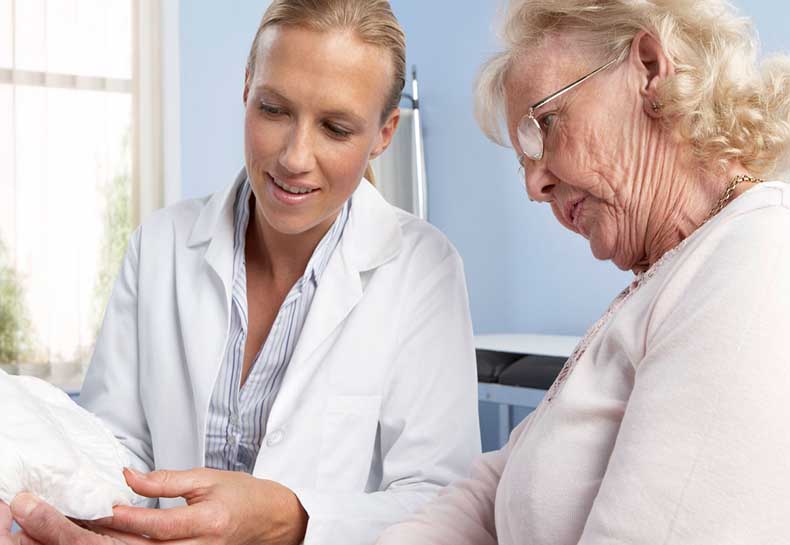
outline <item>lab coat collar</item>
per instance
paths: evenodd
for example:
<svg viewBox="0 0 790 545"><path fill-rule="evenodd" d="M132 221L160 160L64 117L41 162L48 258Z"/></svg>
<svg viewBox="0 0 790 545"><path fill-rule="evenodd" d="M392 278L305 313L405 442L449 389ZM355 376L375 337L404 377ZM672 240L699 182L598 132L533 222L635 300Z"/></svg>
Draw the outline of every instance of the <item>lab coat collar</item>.
<svg viewBox="0 0 790 545"><path fill-rule="evenodd" d="M224 190L212 195L202 210L195 223L187 243L188 247L194 247L210 241L214 238L218 231L223 231L223 223L232 230L234 222L234 203L238 188L247 178L246 168L242 168L233 183Z"/></svg>
<svg viewBox="0 0 790 545"><path fill-rule="evenodd" d="M338 248L351 266L360 272L372 270L397 256L402 246L402 234L397 214L393 208L370 183L363 179L353 195L348 221ZM232 242L234 218L233 206L238 187L247 177L246 168L242 168L232 185L210 197L195 223L187 243L190 248L209 242L206 258L220 273L224 269L221 257L220 247L224 248L228 241ZM223 279L228 277L224 274L219 274Z"/></svg>
<svg viewBox="0 0 790 545"><path fill-rule="evenodd" d="M401 250L402 242L402 233L399 221L395 210L367 180L363 179L353 194L348 222L340 244L344 256L355 269L360 272L372 270L395 258Z"/></svg>

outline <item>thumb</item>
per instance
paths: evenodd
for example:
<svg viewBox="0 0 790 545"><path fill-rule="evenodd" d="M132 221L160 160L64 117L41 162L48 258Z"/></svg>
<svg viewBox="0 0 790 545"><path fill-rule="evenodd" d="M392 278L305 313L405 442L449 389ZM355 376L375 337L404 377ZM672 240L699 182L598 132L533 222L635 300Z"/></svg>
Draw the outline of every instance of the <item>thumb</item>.
<svg viewBox="0 0 790 545"><path fill-rule="evenodd" d="M24 531L22 542L27 543L33 542L48 543L78 543L88 545L102 545L101 537L83 529L70 521L52 506L27 493L22 493L15 497L10 506L13 516Z"/></svg>
<svg viewBox="0 0 790 545"><path fill-rule="evenodd" d="M151 498L174 498L187 496L196 489L207 485L202 478L199 470L178 471L160 470L145 474L140 473L130 468L124 468L124 474L127 483L137 494Z"/></svg>

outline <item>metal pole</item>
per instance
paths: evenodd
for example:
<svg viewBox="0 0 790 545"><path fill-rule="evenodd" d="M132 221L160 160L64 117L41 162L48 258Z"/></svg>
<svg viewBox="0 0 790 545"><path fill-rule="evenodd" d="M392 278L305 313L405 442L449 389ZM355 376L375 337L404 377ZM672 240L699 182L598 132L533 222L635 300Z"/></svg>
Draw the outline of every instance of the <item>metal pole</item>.
<svg viewBox="0 0 790 545"><path fill-rule="evenodd" d="M419 93L416 66L412 66L412 94L414 125L413 129L414 133L416 176L417 187L416 188L416 211L419 218L428 220L427 195L427 187L425 174L424 161L423 144L419 103Z"/></svg>

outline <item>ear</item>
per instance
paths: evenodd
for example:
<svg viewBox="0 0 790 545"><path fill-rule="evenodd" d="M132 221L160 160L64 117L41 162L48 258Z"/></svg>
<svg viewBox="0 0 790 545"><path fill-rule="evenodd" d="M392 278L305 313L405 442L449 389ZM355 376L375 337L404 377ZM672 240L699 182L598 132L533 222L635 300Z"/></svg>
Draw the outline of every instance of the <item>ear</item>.
<svg viewBox="0 0 790 545"><path fill-rule="evenodd" d="M640 94L644 102L644 111L651 117L659 119L662 115L662 105L660 101L660 90L665 81L674 74L674 66L666 55L660 42L651 34L646 31L639 31L632 40L630 54L631 60L640 72Z"/></svg>
<svg viewBox="0 0 790 545"><path fill-rule="evenodd" d="M370 153L370 159L374 159L383 153L390 144L394 135L400 120L400 108L396 107L392 111L385 122L379 130L379 134L378 137L379 141Z"/></svg>
<svg viewBox="0 0 790 545"><path fill-rule="evenodd" d="M248 66L245 70L245 75L243 93L243 103L246 108L250 88L251 82L251 77L252 75Z"/></svg>

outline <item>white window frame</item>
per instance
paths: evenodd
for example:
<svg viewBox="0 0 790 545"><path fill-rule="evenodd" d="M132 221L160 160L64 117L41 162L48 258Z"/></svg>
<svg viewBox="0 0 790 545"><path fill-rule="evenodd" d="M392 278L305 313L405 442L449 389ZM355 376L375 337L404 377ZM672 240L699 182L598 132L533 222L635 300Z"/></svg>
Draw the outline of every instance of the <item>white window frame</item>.
<svg viewBox="0 0 790 545"><path fill-rule="evenodd" d="M132 40L133 62L131 79L81 76L0 67L0 83L65 89L118 92L132 95L132 143L131 156L132 224L136 226L155 210L178 201L181 197L180 148L180 101L179 0L132 0ZM79 386L65 382L59 385L54 366L49 380L71 392L76 392ZM12 59L16 58L16 25L12 24ZM15 21L15 3L25 0L12 0L11 21Z"/></svg>
<svg viewBox="0 0 790 545"><path fill-rule="evenodd" d="M93 90L132 93L133 97L133 128L132 167L133 223L137 225L154 210L178 201L181 195L180 144L179 0L132 0L133 26L133 75L131 80L100 77L88 77L14 69L0 68L0 83L82 90ZM12 25L12 59L14 55L16 25ZM12 4L12 22L14 17L15 0Z"/></svg>
<svg viewBox="0 0 790 545"><path fill-rule="evenodd" d="M155 210L178 201L181 195L180 154L180 133L179 0L134 0L134 13L133 29L136 42L134 49L134 138L132 170L133 186L133 223L138 224Z"/></svg>

